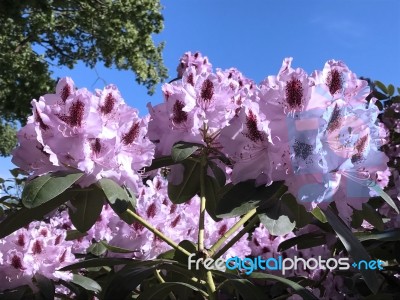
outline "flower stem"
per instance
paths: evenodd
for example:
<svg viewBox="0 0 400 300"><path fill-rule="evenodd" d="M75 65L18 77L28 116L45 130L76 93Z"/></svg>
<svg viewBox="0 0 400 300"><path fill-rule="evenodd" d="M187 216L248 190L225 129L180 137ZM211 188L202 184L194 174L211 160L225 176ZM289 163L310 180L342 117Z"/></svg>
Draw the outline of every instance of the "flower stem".
<svg viewBox="0 0 400 300"><path fill-rule="evenodd" d="M165 283L165 281L162 277L160 273L161 273L159 269L156 269L154 272L155 277L158 279L161 284L164 283ZM169 296L171 300L177 300L175 296L172 292L169 292Z"/></svg>
<svg viewBox="0 0 400 300"><path fill-rule="evenodd" d="M198 244L198 250L201 254L205 250L204 245L204 229L205 223L206 201L205 190L206 162L206 157L204 153L201 160L200 179L200 210L199 221ZM207 288L209 296L208 300L216 300L215 296L216 289L212 274L210 270L206 270L206 280Z"/></svg>
<svg viewBox="0 0 400 300"><path fill-rule="evenodd" d="M207 270L206 275L206 279L208 292L209 296L209 300L215 300L216 298L216 289L214 281L212 276L212 272L209 270Z"/></svg>
<svg viewBox="0 0 400 300"><path fill-rule="evenodd" d="M256 216L254 217L253 217L245 227L239 232L224 246L216 253L213 255L213 259L215 260L222 256L225 252L231 248L244 234L248 233L259 220L260 219Z"/></svg>
<svg viewBox="0 0 400 300"><path fill-rule="evenodd" d="M209 255L213 257L214 257L215 252L222 246L227 239L231 236L246 222L252 217L256 214L256 207L248 212L232 227L213 245L209 251Z"/></svg>
<svg viewBox="0 0 400 300"><path fill-rule="evenodd" d="M204 236L205 216L206 206L205 185L205 157L203 154L203 157L201 161L200 178L200 208L199 221L198 242L198 251L200 252L204 251Z"/></svg>
<svg viewBox="0 0 400 300"><path fill-rule="evenodd" d="M132 216L135 220L145 227L151 232L154 234L169 245L175 249L180 251L184 254L190 257L191 253L177 244L169 238L167 237L161 232L155 228L149 223L144 219L133 211L129 209L127 209L127 213Z"/></svg>

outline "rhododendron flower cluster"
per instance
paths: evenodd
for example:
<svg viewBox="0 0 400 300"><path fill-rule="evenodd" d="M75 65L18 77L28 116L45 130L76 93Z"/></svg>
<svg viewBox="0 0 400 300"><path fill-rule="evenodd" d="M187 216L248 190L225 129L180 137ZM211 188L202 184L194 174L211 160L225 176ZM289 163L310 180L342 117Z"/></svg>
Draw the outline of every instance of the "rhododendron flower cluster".
<svg viewBox="0 0 400 300"><path fill-rule="evenodd" d="M33 109L33 115L28 118L27 124L18 133L19 147L13 151L13 163L30 173L33 177L56 171L80 170L86 174L78 182L82 187L89 186L104 177L112 179L133 189L137 190L140 179L137 171L143 167L150 164L154 154L154 146L146 136L148 118L139 118L137 110L126 105L117 88L113 85L108 85L102 90L98 90L93 94L85 88L76 89L73 80L67 77L60 80L57 85L55 94L47 94L31 102Z"/></svg>
<svg viewBox="0 0 400 300"><path fill-rule="evenodd" d="M32 281L33 277L38 273L46 277L57 281L58 279L69 280L73 277L71 273L58 271L61 268L78 261L72 253L73 249L74 241L66 241L66 231L61 225L61 223L54 222L48 223L35 221L25 228L21 228L0 241L0 280L1 278L0 291L27 284L34 288Z"/></svg>
<svg viewBox="0 0 400 300"><path fill-rule="evenodd" d="M384 126L377 118L379 111L373 99L368 102L366 98L370 92L367 81L361 80L342 62L333 60L327 62L322 71L316 71L310 75L300 68L291 68L292 58L285 59L277 76L268 76L258 85L246 78L236 69L212 71L207 59L202 65L202 55L185 53L178 69L181 78L163 86L164 102L154 107L149 106L152 119L149 124L149 136L156 144L156 156L169 155L173 144L179 141L202 143L220 150L232 160L233 167L230 177L233 183L256 178L258 184L268 184L277 180L284 180L290 191L309 211L318 205L323 208L335 201L341 217L348 220L354 209L361 209L361 205L370 198L369 186L378 184L382 187L386 186L390 173L387 165L388 157L378 149L386 142L387 133Z"/></svg>

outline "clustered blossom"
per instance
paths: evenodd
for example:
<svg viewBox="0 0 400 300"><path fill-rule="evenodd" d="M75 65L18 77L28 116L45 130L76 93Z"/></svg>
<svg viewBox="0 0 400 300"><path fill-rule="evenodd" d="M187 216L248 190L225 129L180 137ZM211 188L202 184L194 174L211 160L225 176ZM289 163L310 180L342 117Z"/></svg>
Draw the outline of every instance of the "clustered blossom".
<svg viewBox="0 0 400 300"><path fill-rule="evenodd" d="M72 279L72 273L57 271L63 267L78 261L73 254L73 249L74 241L66 241L66 230L58 224L35 221L29 224L26 228L22 228L14 232L0 241L0 291L27 284L35 289L32 280L36 274L40 274L48 278L56 281L60 279L69 281L68 280Z"/></svg>
<svg viewBox="0 0 400 300"><path fill-rule="evenodd" d="M390 174L387 164L389 159L379 148L387 142L387 129L377 118L380 112L375 104L376 99L366 100L370 92L367 82L359 79L342 61L329 60L321 71L316 71L309 75L301 68L291 68L292 58L286 58L277 76L268 76L258 86L235 69L212 71L211 66L201 64L202 55L188 53L183 56L179 69L179 79L163 86L164 102L154 107L149 105L151 120L149 124L149 136L156 144L156 156L169 155L173 144L179 141L202 143L217 149L229 157L233 164L229 179L234 183L256 178L257 184L269 184L274 181L284 180L291 193L309 210L319 206L323 208L334 200L342 218L349 221L354 209L358 209L371 197L370 186L378 184L382 188L387 185Z"/></svg>
<svg viewBox="0 0 400 300"><path fill-rule="evenodd" d="M71 78L66 77L60 80L57 85L55 94L47 94L31 102L33 109L33 115L28 118L27 124L18 133L19 146L13 151L13 163L31 173L32 177L55 171L80 170L86 174L77 182L83 187L91 185L103 177L110 178L137 191L140 179L137 171L143 167L150 164L154 153L154 146L146 136L147 130L148 117L140 118L137 110L126 105L117 88L113 85L108 85L102 90L96 90L95 95L84 88L76 89Z"/></svg>
<svg viewBox="0 0 400 300"><path fill-rule="evenodd" d="M179 78L171 83L163 85L164 102L155 106L148 104L151 120L149 124L149 138L157 144L156 151L157 156L170 154L173 144L179 141L193 142L204 144L212 143L214 139L219 133L221 129L227 126L236 113L242 100L241 95L247 93L253 89L254 84L237 70L232 68L224 71L219 69L212 73L211 65L196 64L201 54L192 55L188 52L182 59L182 67ZM218 143L214 143L214 147L218 148Z"/></svg>

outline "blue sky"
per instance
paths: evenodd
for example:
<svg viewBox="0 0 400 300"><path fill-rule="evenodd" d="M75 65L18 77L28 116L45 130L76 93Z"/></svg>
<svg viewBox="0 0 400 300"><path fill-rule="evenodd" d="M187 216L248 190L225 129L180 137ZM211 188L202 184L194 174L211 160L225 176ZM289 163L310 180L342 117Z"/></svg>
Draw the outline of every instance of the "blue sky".
<svg viewBox="0 0 400 300"><path fill-rule="evenodd" d="M360 76L370 77L400 87L400 0L310 0L306 1L282 0L278 1L258 0L247 1L231 0L180 0L161 0L164 10L164 29L162 33L154 37L156 41L166 41L163 57L171 79L176 77L176 66L181 55L187 51L199 51L208 57L214 67L224 68L235 67L248 77L258 82L268 75L273 75L277 73L284 57L294 56L293 66L305 69L309 73L316 69L322 69L325 62L330 59L343 60L353 72ZM107 83L113 83L118 86L126 102L140 110L141 115L147 114L146 103L151 102L155 104L162 102L161 85L157 88L155 95L148 96L145 88L137 85L131 72L106 69L100 63L94 71L79 63L73 70L65 68L53 68L54 77L71 76L78 87L101 88ZM0 177L9 177L8 169L14 168L9 158L0 159Z"/></svg>

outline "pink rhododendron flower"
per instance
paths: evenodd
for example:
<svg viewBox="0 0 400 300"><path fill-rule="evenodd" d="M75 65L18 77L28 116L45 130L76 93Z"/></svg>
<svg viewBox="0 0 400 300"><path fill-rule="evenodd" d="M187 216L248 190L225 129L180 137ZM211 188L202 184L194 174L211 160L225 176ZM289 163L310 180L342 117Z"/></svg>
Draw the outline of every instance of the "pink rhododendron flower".
<svg viewBox="0 0 400 300"><path fill-rule="evenodd" d="M20 145L13 151L13 162L21 168L31 173L32 177L42 175L48 172L76 169L86 173L77 183L83 187L91 185L101 178L110 178L137 191L141 183L138 171L145 166L150 165L154 152L154 146L147 137L147 128L148 118L139 118L137 110L129 107L122 98L117 88L113 85L106 86L103 90L96 90L95 95L86 89L75 89L72 79L64 77L57 85L55 94L49 94L32 101L33 115L29 118L26 126L21 129L18 135Z"/></svg>

